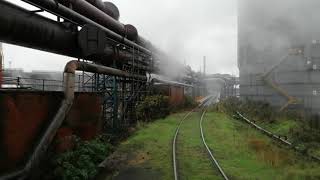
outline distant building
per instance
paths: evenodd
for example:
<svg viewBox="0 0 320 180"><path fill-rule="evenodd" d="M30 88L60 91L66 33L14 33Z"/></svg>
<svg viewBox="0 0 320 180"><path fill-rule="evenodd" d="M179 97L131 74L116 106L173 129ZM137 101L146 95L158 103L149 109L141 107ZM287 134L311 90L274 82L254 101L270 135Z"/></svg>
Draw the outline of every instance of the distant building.
<svg viewBox="0 0 320 180"><path fill-rule="evenodd" d="M280 109L293 108L303 109L311 114L318 114L320 107L320 42L315 40L320 40L320 1L318 0L248 0L240 0L238 12L238 65L240 72L240 96L245 99L258 100L266 101Z"/></svg>

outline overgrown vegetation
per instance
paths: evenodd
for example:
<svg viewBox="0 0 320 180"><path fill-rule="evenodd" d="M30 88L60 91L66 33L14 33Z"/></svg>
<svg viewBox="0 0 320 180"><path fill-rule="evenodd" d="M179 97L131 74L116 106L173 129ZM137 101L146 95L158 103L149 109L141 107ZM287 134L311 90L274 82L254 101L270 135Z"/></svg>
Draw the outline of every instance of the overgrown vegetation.
<svg viewBox="0 0 320 180"><path fill-rule="evenodd" d="M182 108L188 109L189 108L195 108L193 107L197 106L197 102L195 101L193 97L189 96L185 95L187 96L184 96L184 103Z"/></svg>
<svg viewBox="0 0 320 180"><path fill-rule="evenodd" d="M217 113L209 112L205 117L203 124L206 139L209 146L227 174L231 179L317 179L320 177L319 168L317 163L311 162L295 153L278 147L269 138L265 136L241 122L233 119L222 113ZM185 114L181 113L171 115L161 120L148 123L142 123L143 128L137 131L119 146L107 165L114 174L100 179L173 179L172 162L172 139L179 121ZM199 135L199 113L193 113L184 123L182 127L178 142L178 157L179 169L183 179L219 179L220 176L208 159L208 155L205 150Z"/></svg>
<svg viewBox="0 0 320 180"><path fill-rule="evenodd" d="M301 111L293 110L288 110L280 112L277 108L271 107L268 103L260 101L254 101L246 100L242 101L236 98L229 98L218 103L213 109L217 111L226 113L232 116L236 114L236 110L242 113L256 123L270 131L276 134L287 137L296 146L300 149L306 153L316 154L316 155L320 156L320 132L319 127L315 125L318 119L313 117L309 118Z"/></svg>
<svg viewBox="0 0 320 180"><path fill-rule="evenodd" d="M151 121L155 119L164 118L169 115L170 112L175 112L179 111L183 109L187 109L195 107L197 104L195 100L192 97L188 96L184 96L184 100L182 104L172 105L169 102L169 98L168 96L158 95L154 95L152 96L148 96L142 101L137 105L136 112L137 118L138 120L147 122Z"/></svg>
<svg viewBox="0 0 320 180"><path fill-rule="evenodd" d="M128 174L128 170L134 169L136 173L127 178L138 179L172 179L173 175L172 170L171 148L172 138L180 119L183 117L184 113L176 114L170 115L164 119L158 120L148 123L140 122L139 125L143 127L134 133L133 135L123 142L117 148L115 153L110 158L109 162L107 166L109 171L116 173L109 176L115 176L122 177Z"/></svg>
<svg viewBox="0 0 320 180"><path fill-rule="evenodd" d="M92 179L96 176L98 172L98 167L97 169L98 164L102 162L112 151L112 147L105 136L101 136L91 141L86 141L76 140L76 144L74 149L68 151L63 153L54 155L50 162L52 168L47 179L72 180L83 180Z"/></svg>
<svg viewBox="0 0 320 180"><path fill-rule="evenodd" d="M293 151L277 146L271 139L252 128L248 127L248 125L242 122L229 117L223 113L215 112L209 112L205 117L203 124L204 129L208 146L213 150L215 156L230 179L257 179L261 180L278 179L320 179L319 164L308 159Z"/></svg>
<svg viewBox="0 0 320 180"><path fill-rule="evenodd" d="M156 95L152 96L148 96L142 101L137 105L136 109L136 113L138 120L145 121L150 121L154 119L167 117L166 116L169 114L169 100L167 96L159 95Z"/></svg>

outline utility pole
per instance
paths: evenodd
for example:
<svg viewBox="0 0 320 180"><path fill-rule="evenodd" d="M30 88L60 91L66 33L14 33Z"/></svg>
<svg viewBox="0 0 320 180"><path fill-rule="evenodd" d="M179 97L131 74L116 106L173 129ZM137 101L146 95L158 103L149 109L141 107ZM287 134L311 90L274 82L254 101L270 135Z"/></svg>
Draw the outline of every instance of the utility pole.
<svg viewBox="0 0 320 180"><path fill-rule="evenodd" d="M3 71L4 67L4 60L3 49L1 41L0 44L0 71Z"/></svg>
<svg viewBox="0 0 320 180"><path fill-rule="evenodd" d="M2 78L3 74L4 59L3 52L2 44L0 41L0 89L2 85L2 80L3 76Z"/></svg>
<svg viewBox="0 0 320 180"><path fill-rule="evenodd" d="M203 76L207 75L206 74L206 56L204 56L203 59Z"/></svg>

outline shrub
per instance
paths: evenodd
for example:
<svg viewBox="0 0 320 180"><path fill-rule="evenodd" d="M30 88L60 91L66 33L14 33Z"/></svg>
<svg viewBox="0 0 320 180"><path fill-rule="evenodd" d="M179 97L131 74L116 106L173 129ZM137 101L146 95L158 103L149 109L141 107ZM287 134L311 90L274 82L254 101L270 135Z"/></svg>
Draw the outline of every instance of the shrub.
<svg viewBox="0 0 320 180"><path fill-rule="evenodd" d="M169 113L169 99L167 96L159 95L156 95L152 96L148 96L142 101L137 105L136 111L137 119L139 120L146 121L150 121L153 119L162 118L166 117Z"/></svg>
<svg viewBox="0 0 320 180"><path fill-rule="evenodd" d="M184 100L183 108L192 108L196 106L197 106L197 102L190 96L186 96L185 95Z"/></svg>
<svg viewBox="0 0 320 180"><path fill-rule="evenodd" d="M254 120L260 120L264 121L273 122L277 113L277 111L266 102L262 101L254 101L246 100L242 101L237 98L231 97L233 98L228 98L224 100L217 104L215 109L218 111L226 113L232 116L232 115L236 114L237 110L243 113L247 116L248 116Z"/></svg>
<svg viewBox="0 0 320 180"><path fill-rule="evenodd" d="M307 153L312 149L320 147L320 130L312 128L311 129L311 125L305 122L300 124L302 125L298 128L293 129L292 128L291 133L293 137L293 144L299 147L299 148Z"/></svg>
<svg viewBox="0 0 320 180"><path fill-rule="evenodd" d="M103 161L108 155L112 150L112 146L106 141L104 137L100 137L90 141L77 141L75 149L59 154L55 155L51 162L53 169L53 173L54 179L60 179L67 180L72 179L76 180L93 179L98 173L97 169L97 165Z"/></svg>
<svg viewBox="0 0 320 180"><path fill-rule="evenodd" d="M303 111L291 110L290 109L282 112L280 112L272 107L268 103L261 101L252 101L248 100L242 101L236 98L230 98L222 101L215 106L215 110L226 113L230 115L235 115L236 111L239 111L249 118L250 120L267 122L272 123L278 120L283 119L294 121L297 121L298 126L289 130L287 136L291 137L291 140L293 144L306 153L309 153L318 148L320 148L320 131L318 128L319 118L315 116L308 119L307 121L305 115Z"/></svg>

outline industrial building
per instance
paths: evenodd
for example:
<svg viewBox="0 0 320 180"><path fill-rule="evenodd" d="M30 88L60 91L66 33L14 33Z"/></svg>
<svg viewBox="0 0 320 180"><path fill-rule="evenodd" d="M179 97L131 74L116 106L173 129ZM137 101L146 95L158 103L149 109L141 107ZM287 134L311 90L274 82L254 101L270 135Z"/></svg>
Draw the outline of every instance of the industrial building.
<svg viewBox="0 0 320 180"><path fill-rule="evenodd" d="M319 71L320 59L320 34L319 14L320 1L316 0L300 1L302 0L271 0L267 1L263 0L242 0L239 2L238 15L238 64L240 75L240 96L244 99L248 99L258 101L265 101L282 110L293 108L303 110L310 115L319 115L320 103L320 73Z"/></svg>

